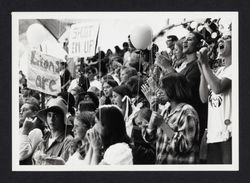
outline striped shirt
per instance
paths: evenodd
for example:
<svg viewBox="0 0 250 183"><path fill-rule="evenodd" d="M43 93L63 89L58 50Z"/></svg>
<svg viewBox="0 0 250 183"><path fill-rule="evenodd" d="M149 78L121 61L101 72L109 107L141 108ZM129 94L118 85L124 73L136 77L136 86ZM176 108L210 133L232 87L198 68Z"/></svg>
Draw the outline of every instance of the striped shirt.
<svg viewBox="0 0 250 183"><path fill-rule="evenodd" d="M148 133L146 129L143 129L143 137L146 142L152 142L156 140L156 164L191 164L198 163L199 151L199 118L197 113L192 106L188 105L189 104L180 103L173 112L170 113L170 107L163 113L163 117L165 122L174 132L173 137L169 137L163 129L162 126L156 129L149 133Z"/></svg>

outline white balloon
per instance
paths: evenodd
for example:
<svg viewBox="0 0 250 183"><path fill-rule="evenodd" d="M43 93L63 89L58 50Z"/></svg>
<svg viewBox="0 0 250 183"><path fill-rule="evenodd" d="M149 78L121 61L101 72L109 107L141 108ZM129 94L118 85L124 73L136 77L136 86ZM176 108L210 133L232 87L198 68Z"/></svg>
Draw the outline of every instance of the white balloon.
<svg viewBox="0 0 250 183"><path fill-rule="evenodd" d="M27 39L29 43L30 47L39 47L40 45L50 34L42 25L38 23L33 23L35 24L30 25L27 30L26 33Z"/></svg>
<svg viewBox="0 0 250 183"><path fill-rule="evenodd" d="M145 49L151 44L153 36L152 30L150 26L146 25L139 25L135 27L134 28L131 32L130 37L130 39L133 45L136 49Z"/></svg>

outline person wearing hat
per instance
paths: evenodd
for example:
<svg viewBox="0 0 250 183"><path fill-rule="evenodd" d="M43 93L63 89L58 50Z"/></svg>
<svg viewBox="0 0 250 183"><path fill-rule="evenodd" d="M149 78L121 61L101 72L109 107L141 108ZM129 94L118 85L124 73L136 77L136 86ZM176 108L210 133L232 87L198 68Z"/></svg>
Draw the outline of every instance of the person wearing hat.
<svg viewBox="0 0 250 183"><path fill-rule="evenodd" d="M40 110L36 115L39 119L45 122L50 130L50 135L41 142L37 147L33 155L33 160L34 164L39 165L45 165L49 164L51 165L60 164L64 164L68 160L69 154L69 150L73 137L66 133L67 120L66 116L67 112L67 102L60 96L56 98L51 98L46 105L46 109Z"/></svg>

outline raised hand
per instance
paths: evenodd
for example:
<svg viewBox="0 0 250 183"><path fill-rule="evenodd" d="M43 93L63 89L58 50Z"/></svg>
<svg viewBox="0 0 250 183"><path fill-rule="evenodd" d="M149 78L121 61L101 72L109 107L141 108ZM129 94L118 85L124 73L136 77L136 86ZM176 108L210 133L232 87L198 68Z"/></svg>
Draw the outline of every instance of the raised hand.
<svg viewBox="0 0 250 183"><path fill-rule="evenodd" d="M144 84L141 86L141 90L144 95L145 95L146 99L150 102L152 97L153 97L153 93L148 84Z"/></svg>
<svg viewBox="0 0 250 183"><path fill-rule="evenodd" d="M157 85L156 81L152 78L154 77L150 77L147 79L147 83L151 90L152 91L154 91L156 89Z"/></svg>
<svg viewBox="0 0 250 183"><path fill-rule="evenodd" d="M208 49L205 47L201 48L197 53L198 63L200 63L200 65L204 64L208 64Z"/></svg>

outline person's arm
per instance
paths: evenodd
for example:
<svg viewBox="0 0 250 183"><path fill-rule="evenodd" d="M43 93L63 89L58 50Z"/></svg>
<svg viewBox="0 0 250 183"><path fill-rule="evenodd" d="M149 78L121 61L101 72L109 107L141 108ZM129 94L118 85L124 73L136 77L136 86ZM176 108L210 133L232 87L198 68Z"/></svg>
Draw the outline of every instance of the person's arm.
<svg viewBox="0 0 250 183"><path fill-rule="evenodd" d="M153 111L150 118L149 125L145 128L142 129L142 135L145 142L150 143L155 142L157 137L157 130L159 126L163 123L163 117L159 114L157 112Z"/></svg>
<svg viewBox="0 0 250 183"><path fill-rule="evenodd" d="M87 138L90 144L90 146L89 148L93 149L92 150L92 152L90 151L88 156L92 154L91 158L89 159L90 161L90 165L95 165L99 164L100 160L100 155L101 143L99 135L97 131L93 128L89 130L88 130L87 134L86 132Z"/></svg>
<svg viewBox="0 0 250 183"><path fill-rule="evenodd" d="M208 99L208 91L209 93L207 83L203 72L202 67L200 63L201 62L198 62L198 66L201 74L200 77L199 93L201 101L203 102L201 103L206 103Z"/></svg>
<svg viewBox="0 0 250 183"><path fill-rule="evenodd" d="M190 151L190 150L193 146L195 142L198 143L198 135L197 137L198 131L198 124L199 122L198 115L189 109L185 111L185 116L182 116L179 122L178 123L178 128L173 137L169 145L169 147L173 152L180 153L185 153Z"/></svg>
<svg viewBox="0 0 250 183"><path fill-rule="evenodd" d="M72 143L73 137L69 135L70 136L66 136L64 142L64 144L62 152L60 156L66 163L70 155L70 148Z"/></svg>
<svg viewBox="0 0 250 183"><path fill-rule="evenodd" d="M216 94L224 93L226 91L230 88L231 88L231 79L227 78L223 78L221 79L216 76L212 71L208 63L207 49L205 48L203 49L201 49L197 55L202 68L202 70L204 74L206 80L213 92Z"/></svg>
<svg viewBox="0 0 250 183"><path fill-rule="evenodd" d="M28 135L21 134L19 137L20 137L19 153L19 160L21 161L27 158L31 155L33 151L32 150L31 140L29 139Z"/></svg>
<svg viewBox="0 0 250 183"><path fill-rule="evenodd" d="M231 79L227 78L224 78L220 79L214 75L208 64L202 64L202 68L203 68L204 75L208 84L210 85L210 87L215 94L218 94L223 93L229 89L231 88Z"/></svg>

